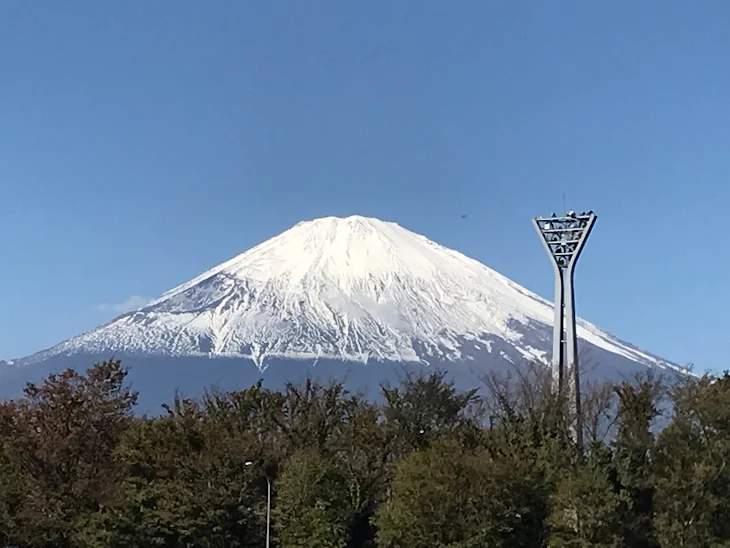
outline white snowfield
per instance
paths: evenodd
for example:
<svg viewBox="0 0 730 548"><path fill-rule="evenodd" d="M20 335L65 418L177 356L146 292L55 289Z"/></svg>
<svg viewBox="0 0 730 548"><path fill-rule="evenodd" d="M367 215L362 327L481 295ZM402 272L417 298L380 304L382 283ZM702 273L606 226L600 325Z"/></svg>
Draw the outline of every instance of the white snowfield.
<svg viewBox="0 0 730 548"><path fill-rule="evenodd" d="M553 305L477 261L390 222L358 216L343 218L329 217L304 222L163 294L140 310L119 317L105 325L43 352L44 358L54 354L84 352L101 353L117 352L170 356L231 356L251 358L261 369L267 357L316 359L325 358L352 361L384 360L400 362L462 359L465 340L490 351L495 336L507 341L528 359L546 361L546 347L534 348L523 334L529 324L552 325ZM678 367L626 344L581 319L578 329L579 337L592 344L646 366L674 369Z"/></svg>

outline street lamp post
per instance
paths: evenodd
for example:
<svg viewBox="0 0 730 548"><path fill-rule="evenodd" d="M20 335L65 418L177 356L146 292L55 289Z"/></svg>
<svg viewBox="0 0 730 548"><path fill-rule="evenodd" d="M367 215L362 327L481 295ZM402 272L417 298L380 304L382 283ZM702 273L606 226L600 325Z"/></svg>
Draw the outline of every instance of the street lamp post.
<svg viewBox="0 0 730 548"><path fill-rule="evenodd" d="M271 504L271 483L270 479L267 474L264 474L267 482L267 512L266 535L266 548L270 548L270 526ZM252 461L248 461L243 464L248 467L254 464Z"/></svg>

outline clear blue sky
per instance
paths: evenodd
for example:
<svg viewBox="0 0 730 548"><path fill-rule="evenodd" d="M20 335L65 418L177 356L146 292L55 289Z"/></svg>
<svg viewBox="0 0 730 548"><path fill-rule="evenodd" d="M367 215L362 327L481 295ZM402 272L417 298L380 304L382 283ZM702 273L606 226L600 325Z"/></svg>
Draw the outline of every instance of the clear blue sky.
<svg viewBox="0 0 730 548"><path fill-rule="evenodd" d="M551 269L529 217L561 210L563 192L570 208L596 210L600 219L577 269L578 314L623 338L674 361L717 370L728 367L730 248L725 229L730 193L730 5L727 1L562 2L326 1L128 1L120 2L4 2L0 7L0 356L8 358L29 354L112 319L115 306L134 296L152 297L306 218L357 213L392 220L474 257L542 295L552 298Z"/></svg>

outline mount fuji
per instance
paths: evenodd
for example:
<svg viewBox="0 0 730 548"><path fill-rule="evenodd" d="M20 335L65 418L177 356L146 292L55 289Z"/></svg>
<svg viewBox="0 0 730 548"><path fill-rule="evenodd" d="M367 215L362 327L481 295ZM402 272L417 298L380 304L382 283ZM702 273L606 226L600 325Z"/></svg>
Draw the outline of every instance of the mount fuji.
<svg viewBox="0 0 730 548"><path fill-rule="evenodd" d="M140 391L142 408L152 409L170 398L176 388L193 397L201 394L204 388L216 384L225 389L243 388L263 375L265 384L273 386L311 376L344 379L349 386L366 392L396 377L404 366L444 368L459 384L474 386L485 371L524 361L547 363L550 359L553 310L552 304L477 261L391 222L359 216L343 218L329 217L304 222L174 288L139 309L120 316L106 324L29 357L5 363L0 369L0 397L16 397L26 381L36 381L49 373L69 366L82 369L104 359L119 358L129 367L133 387ZM593 376L616 378L650 367L680 373L683 368L619 340L584 320L578 320L579 349L584 362L590 362Z"/></svg>

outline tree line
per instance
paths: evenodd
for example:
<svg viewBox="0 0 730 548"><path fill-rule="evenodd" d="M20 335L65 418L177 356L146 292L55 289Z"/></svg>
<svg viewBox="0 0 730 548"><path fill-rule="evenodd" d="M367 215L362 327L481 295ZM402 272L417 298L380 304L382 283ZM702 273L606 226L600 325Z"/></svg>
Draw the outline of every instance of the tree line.
<svg viewBox="0 0 730 548"><path fill-rule="evenodd" d="M22 547L264 547L266 527L267 479L273 484L272 546L287 548L498 548L665 547L718 548L730 543L730 376L684 378L670 382L649 374L619 383L588 386L583 406L586 449L579 451L571 441L569 412L560 397L551 393L549 373L537 366L485 378L482 390L459 391L442 372L404 376L398 385L384 387L377 403L345 390L341 383L310 380L273 391L258 384L236 392L210 391L198 401L178 395L159 417L139 417L133 413L137 395L129 389L121 362L107 360L82 373L71 370L49 376L41 385L28 384L23 397L0 404L0 543ZM664 426L658 433L655 424L663 416Z"/></svg>

